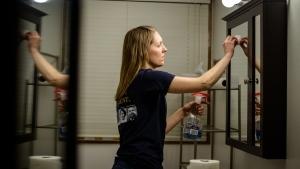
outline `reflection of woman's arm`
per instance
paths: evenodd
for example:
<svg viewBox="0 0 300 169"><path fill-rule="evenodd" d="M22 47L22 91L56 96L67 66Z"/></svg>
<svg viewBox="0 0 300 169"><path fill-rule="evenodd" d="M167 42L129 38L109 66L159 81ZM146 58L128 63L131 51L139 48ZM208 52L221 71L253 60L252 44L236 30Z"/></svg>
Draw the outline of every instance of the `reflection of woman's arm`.
<svg viewBox="0 0 300 169"><path fill-rule="evenodd" d="M29 50L38 70L49 83L54 86L62 88L67 88L68 86L68 82L69 76L60 72L51 65L42 55L39 51L40 41L41 38L37 32L30 32L26 34L26 35L28 42L28 46Z"/></svg>
<svg viewBox="0 0 300 169"><path fill-rule="evenodd" d="M244 52L247 57L249 56L248 53L249 55L248 50L248 39L249 38L245 37L241 39L240 43L239 43ZM260 65L260 61L257 59L255 59L255 67L258 71L260 74L261 70Z"/></svg>
<svg viewBox="0 0 300 169"><path fill-rule="evenodd" d="M257 59L255 59L255 66L259 73L261 73L260 65L260 61Z"/></svg>

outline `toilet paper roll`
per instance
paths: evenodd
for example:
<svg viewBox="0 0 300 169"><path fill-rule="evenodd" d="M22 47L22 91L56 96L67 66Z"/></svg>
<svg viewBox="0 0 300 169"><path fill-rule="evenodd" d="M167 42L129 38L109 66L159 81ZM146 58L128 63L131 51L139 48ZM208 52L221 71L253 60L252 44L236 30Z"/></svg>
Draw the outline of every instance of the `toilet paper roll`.
<svg viewBox="0 0 300 169"><path fill-rule="evenodd" d="M189 169L219 169L220 167L220 162L217 160L201 159L192 159L194 160L190 160L190 163L188 167L186 168Z"/></svg>
<svg viewBox="0 0 300 169"><path fill-rule="evenodd" d="M62 165L61 158L60 156L30 156L29 159L29 169L62 169Z"/></svg>

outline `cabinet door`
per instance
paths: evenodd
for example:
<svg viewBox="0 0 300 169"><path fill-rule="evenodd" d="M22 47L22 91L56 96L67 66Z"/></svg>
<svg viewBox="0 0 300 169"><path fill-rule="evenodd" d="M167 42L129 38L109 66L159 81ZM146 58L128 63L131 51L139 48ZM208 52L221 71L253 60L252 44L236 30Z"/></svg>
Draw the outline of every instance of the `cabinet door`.
<svg viewBox="0 0 300 169"><path fill-rule="evenodd" d="M233 12L223 18L227 23L227 34L235 35L239 35L246 38L248 42L246 50L242 50L241 44L236 45L234 56L227 70L227 78L230 83L227 84L227 102L226 143L242 150L262 157L275 159L280 158L285 158L286 154L286 53L287 36L286 29L286 1L282 0L252 0L252 1ZM234 92L231 88L238 82L238 92Z"/></svg>
<svg viewBox="0 0 300 169"><path fill-rule="evenodd" d="M231 139L246 143L248 142L247 116L248 116L248 102L249 98L248 95L250 90L248 85L249 84L249 75L248 71L249 67L248 57L244 53L242 49L238 45L235 49L234 55L231 61L231 69L230 67L231 75L230 81L231 89L239 86L238 90L230 90L230 129L231 127L230 137ZM248 37L248 22L244 22L236 26L230 30L232 36L237 36L238 38L243 37L243 38Z"/></svg>
<svg viewBox="0 0 300 169"><path fill-rule="evenodd" d="M34 64L31 58L27 48L27 42L24 41L24 34L27 30L40 32L41 24L41 17L45 16L46 14L36 9L29 6L24 3L20 3L18 9L19 9L18 22L18 33L17 48L16 71L16 94L17 92L16 101L16 142L20 143L33 140L35 138L36 116L37 90L37 72Z"/></svg>

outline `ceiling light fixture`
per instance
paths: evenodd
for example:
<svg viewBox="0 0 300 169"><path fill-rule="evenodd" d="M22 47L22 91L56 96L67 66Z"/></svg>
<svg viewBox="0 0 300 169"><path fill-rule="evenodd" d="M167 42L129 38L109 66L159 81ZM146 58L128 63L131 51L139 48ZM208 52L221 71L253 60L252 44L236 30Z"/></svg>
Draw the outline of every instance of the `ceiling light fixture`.
<svg viewBox="0 0 300 169"><path fill-rule="evenodd" d="M230 8L237 4L241 2L241 0L222 0L222 3L225 7Z"/></svg>
<svg viewBox="0 0 300 169"><path fill-rule="evenodd" d="M240 7L244 5L250 1L252 0L222 0L222 3L225 7L230 8L236 5L238 7Z"/></svg>
<svg viewBox="0 0 300 169"><path fill-rule="evenodd" d="M44 3L48 1L49 0L33 0L34 2L39 3Z"/></svg>

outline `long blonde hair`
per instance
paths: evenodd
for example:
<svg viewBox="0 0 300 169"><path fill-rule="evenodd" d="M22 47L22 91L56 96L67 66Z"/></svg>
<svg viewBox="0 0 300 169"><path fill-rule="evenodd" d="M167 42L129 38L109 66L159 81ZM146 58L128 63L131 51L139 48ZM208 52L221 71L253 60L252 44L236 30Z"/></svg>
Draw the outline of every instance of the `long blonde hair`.
<svg viewBox="0 0 300 169"><path fill-rule="evenodd" d="M122 64L120 72L120 78L116 94L115 95L115 100L117 101L122 98L129 86L136 76L141 68L147 63L148 59L148 51L150 47L150 46L153 42L153 35L155 31L156 31L154 27L150 26L140 26L130 30L126 33L123 45L122 60Z"/></svg>

